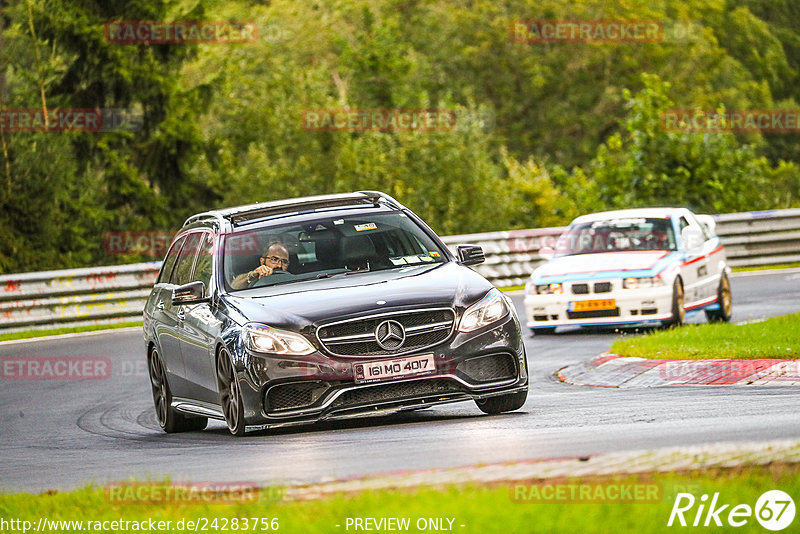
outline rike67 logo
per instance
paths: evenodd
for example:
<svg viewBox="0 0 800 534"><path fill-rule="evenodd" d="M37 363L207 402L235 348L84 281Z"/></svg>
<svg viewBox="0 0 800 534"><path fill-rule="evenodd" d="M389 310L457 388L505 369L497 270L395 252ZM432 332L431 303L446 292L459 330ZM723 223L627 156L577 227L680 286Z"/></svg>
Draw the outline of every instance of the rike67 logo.
<svg viewBox="0 0 800 534"><path fill-rule="evenodd" d="M778 490L770 490L760 495L753 508L748 504L732 504L723 502L719 492L714 493L710 501L708 494L703 494L698 500L692 493L680 493L676 496L667 526L686 526L690 524L695 527L723 526L738 527L744 526L754 518L763 528L773 531L783 530L792 524L796 512L794 500L785 492Z"/></svg>

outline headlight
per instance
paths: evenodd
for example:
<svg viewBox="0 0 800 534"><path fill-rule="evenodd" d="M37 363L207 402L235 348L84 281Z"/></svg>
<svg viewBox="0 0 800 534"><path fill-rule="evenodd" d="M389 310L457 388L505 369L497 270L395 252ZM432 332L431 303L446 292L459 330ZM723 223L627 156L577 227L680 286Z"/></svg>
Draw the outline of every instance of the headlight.
<svg viewBox="0 0 800 534"><path fill-rule="evenodd" d="M531 284L531 293L536 294L563 294L563 288L562 284L558 283L552 283L548 284L535 285Z"/></svg>
<svg viewBox="0 0 800 534"><path fill-rule="evenodd" d="M634 278L627 278L623 280L623 288L627 289L648 288L661 286L665 285L663 280L657 276L656 277Z"/></svg>
<svg viewBox="0 0 800 534"><path fill-rule="evenodd" d="M460 320L459 331L464 332L470 332L491 324L503 318L509 314L509 308L503 295L498 289L494 288L487 293L482 299L468 308Z"/></svg>
<svg viewBox="0 0 800 534"><path fill-rule="evenodd" d="M304 355L312 353L316 350L305 338L299 334L273 328L266 325L255 323L250 323L244 326L244 337L247 348L253 351L263 353L286 355Z"/></svg>

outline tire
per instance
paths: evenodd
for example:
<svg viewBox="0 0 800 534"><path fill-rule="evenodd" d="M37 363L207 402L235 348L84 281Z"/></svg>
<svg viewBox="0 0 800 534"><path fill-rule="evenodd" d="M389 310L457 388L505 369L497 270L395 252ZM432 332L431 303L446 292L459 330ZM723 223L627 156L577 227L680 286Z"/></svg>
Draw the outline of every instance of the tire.
<svg viewBox="0 0 800 534"><path fill-rule="evenodd" d="M167 433L173 433L203 430L207 426L208 418L188 416L180 413L171 407L172 397L163 363L158 353L157 349L153 348L150 353L148 364L150 380L157 420L162 429Z"/></svg>
<svg viewBox="0 0 800 534"><path fill-rule="evenodd" d="M475 401L479 409L485 413L490 415L517 410L523 406L527 398L528 391L527 389L521 392L491 397L484 399Z"/></svg>
<svg viewBox="0 0 800 534"><path fill-rule="evenodd" d="M545 327L539 328L531 329L531 336L535 336L554 335L555 333L556 327Z"/></svg>
<svg viewBox="0 0 800 534"><path fill-rule="evenodd" d="M237 437L242 437L245 433L245 429L244 412L239 383L236 379L232 361L228 351L223 348L219 351L217 359L217 379L220 402L227 426L231 434Z"/></svg>
<svg viewBox="0 0 800 534"><path fill-rule="evenodd" d="M673 286L672 313L672 318L664 323L666 327L679 327L684 325L686 313L685 308L685 298L684 289L682 284L682 280L678 276L675 280Z"/></svg>
<svg viewBox="0 0 800 534"><path fill-rule="evenodd" d="M732 314L732 298L730 284L728 276L723 272L718 289L717 295L719 306L720 306L718 310L709 310L705 312L708 322L730 322Z"/></svg>

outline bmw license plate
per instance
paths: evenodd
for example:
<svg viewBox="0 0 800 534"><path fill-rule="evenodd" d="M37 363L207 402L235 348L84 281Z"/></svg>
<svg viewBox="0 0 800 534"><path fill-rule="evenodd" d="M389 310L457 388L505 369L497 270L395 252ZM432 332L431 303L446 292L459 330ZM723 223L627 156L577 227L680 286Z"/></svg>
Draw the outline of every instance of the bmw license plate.
<svg viewBox="0 0 800 534"><path fill-rule="evenodd" d="M616 308L615 299L604 299L600 300L574 301L569 303L569 311L580 312L586 311L607 310L612 310Z"/></svg>
<svg viewBox="0 0 800 534"><path fill-rule="evenodd" d="M355 383L363 383L402 378L430 374L435 372L435 363L433 353L390 360L386 360L353 364Z"/></svg>

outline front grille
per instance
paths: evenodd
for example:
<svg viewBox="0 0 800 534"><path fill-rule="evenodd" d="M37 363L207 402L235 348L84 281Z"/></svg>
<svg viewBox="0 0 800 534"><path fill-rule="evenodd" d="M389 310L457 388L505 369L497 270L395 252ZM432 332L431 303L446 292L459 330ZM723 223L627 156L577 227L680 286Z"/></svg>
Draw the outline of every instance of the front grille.
<svg viewBox="0 0 800 534"><path fill-rule="evenodd" d="M443 379L429 379L423 380L393 383L350 390L339 396L332 404L332 408L344 408L398 400L429 395L443 395L462 392L463 390L457 383Z"/></svg>
<svg viewBox="0 0 800 534"><path fill-rule="evenodd" d="M318 339L325 349L335 355L353 357L366 357L402 354L434 346L446 340L452 332L455 320L455 314L452 309L442 308L380 315L350 320L321 326L317 332ZM395 321L401 324L405 332L405 339L401 345L390 348L382 348L376 340L375 331L379 324L387 320Z"/></svg>
<svg viewBox="0 0 800 534"><path fill-rule="evenodd" d="M286 384L280 384L269 389L265 398L265 412L271 412L294 409L298 409L312 405L321 397L328 388L328 384L320 381L306 381Z"/></svg>
<svg viewBox="0 0 800 534"><path fill-rule="evenodd" d="M608 310L599 310L581 311L577 312L573 311L568 311L567 314L569 319L602 318L603 317L617 317L621 314L619 308Z"/></svg>
<svg viewBox="0 0 800 534"><path fill-rule="evenodd" d="M486 382L512 378L516 376L516 368L513 355L506 353L502 353L469 359L458 364L457 370L463 373L475 382Z"/></svg>
<svg viewBox="0 0 800 534"><path fill-rule="evenodd" d="M610 282L599 282L594 284L594 292L597 293L606 293L611 291L612 290L612 286Z"/></svg>
<svg viewBox="0 0 800 534"><path fill-rule="evenodd" d="M573 294L588 294L589 292L589 288L588 284L584 283L580 283L578 284L572 284L571 289Z"/></svg>

